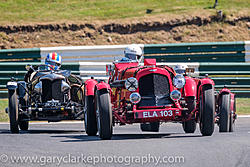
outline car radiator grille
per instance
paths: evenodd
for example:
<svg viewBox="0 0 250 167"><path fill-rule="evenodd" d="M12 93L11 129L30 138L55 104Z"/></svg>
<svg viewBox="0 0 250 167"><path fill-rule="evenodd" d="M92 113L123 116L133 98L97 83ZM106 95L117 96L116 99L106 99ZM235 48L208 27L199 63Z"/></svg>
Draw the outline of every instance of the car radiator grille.
<svg viewBox="0 0 250 167"><path fill-rule="evenodd" d="M139 92L142 98L139 104L138 105L139 107L152 106L162 106L166 105L171 104L171 101L169 97L170 93L170 90L168 77L163 75L154 73L154 74L145 75L139 79Z"/></svg>
<svg viewBox="0 0 250 167"><path fill-rule="evenodd" d="M42 83L42 102L46 102L53 99L56 100L60 100L58 101L62 102L64 97L62 92L61 91L61 82L63 81L59 80L55 80L53 81L47 80L43 80Z"/></svg>

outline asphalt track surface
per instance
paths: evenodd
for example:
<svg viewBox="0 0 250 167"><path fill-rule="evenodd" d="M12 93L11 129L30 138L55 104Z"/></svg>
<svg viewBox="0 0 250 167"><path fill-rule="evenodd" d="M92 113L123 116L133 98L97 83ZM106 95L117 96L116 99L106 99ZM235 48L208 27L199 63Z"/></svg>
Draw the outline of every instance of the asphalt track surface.
<svg viewBox="0 0 250 167"><path fill-rule="evenodd" d="M96 136L88 137L84 131L83 122L73 123L56 123L30 124L30 131L21 131L20 134L10 134L8 124L0 124L0 166L93 166L180 166L203 167L224 167L239 167L243 166L250 167L250 118L238 118L236 125L236 131L232 133L219 133L217 125L213 136L209 137L202 137L198 127L194 134L184 134L181 124L176 124L172 123L162 124L159 133L147 132L141 132L138 124L122 126L115 126L114 133L112 140L101 140ZM18 158L20 157L24 158L22 162Z"/></svg>

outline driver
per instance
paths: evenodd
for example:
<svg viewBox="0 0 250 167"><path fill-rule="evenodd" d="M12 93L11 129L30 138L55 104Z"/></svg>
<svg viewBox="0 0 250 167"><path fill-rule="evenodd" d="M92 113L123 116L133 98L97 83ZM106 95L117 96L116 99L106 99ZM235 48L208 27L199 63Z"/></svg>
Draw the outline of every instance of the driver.
<svg viewBox="0 0 250 167"><path fill-rule="evenodd" d="M185 74L186 72L186 68L188 68L188 66L184 64L177 64L174 68L175 72L179 74Z"/></svg>
<svg viewBox="0 0 250 167"><path fill-rule="evenodd" d="M62 62L62 58L61 57L58 53L54 52L53 53L49 53L46 58L45 60L45 64L51 67L53 68L51 69L58 70L59 70L61 66Z"/></svg>
<svg viewBox="0 0 250 167"><path fill-rule="evenodd" d="M124 52L125 58L127 58L128 61L139 61L142 56L142 50L139 45L133 44L125 48Z"/></svg>

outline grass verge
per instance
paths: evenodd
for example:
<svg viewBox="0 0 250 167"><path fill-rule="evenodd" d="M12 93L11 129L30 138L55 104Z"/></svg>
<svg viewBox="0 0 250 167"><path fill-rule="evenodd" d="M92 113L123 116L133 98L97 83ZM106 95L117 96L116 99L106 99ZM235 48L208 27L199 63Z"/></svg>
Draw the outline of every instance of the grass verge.
<svg viewBox="0 0 250 167"><path fill-rule="evenodd" d="M108 19L114 19L136 17L158 14L189 14L195 11L200 12L205 11L214 11L213 7L215 0L210 1L206 0L180 0L176 1L170 0L142 0L138 1L132 0L66 0L55 0L51 1L45 0L0 0L0 11L1 15L0 19L0 23L8 24L13 23L18 24L22 23L43 22L52 22L75 21L88 21ZM237 13L240 11L249 11L250 5L249 0L220 0L216 9L230 14L233 13Z"/></svg>
<svg viewBox="0 0 250 167"><path fill-rule="evenodd" d="M0 122L6 122L10 119L8 119L8 114L6 114L5 109L8 105L8 100L6 99L0 99Z"/></svg>
<svg viewBox="0 0 250 167"><path fill-rule="evenodd" d="M237 98L236 103L237 110L236 110L238 115L243 115L250 114L250 98ZM0 99L0 122L7 122L8 120L8 116L5 112L5 109L8 105L8 100L6 99Z"/></svg>

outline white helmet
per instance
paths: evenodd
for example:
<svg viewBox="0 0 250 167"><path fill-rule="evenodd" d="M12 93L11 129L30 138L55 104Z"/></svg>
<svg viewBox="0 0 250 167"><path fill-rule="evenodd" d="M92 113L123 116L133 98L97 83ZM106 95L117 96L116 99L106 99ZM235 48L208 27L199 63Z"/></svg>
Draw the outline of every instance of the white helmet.
<svg viewBox="0 0 250 167"><path fill-rule="evenodd" d="M142 50L139 45L133 44L131 46L130 44L127 48L126 46L124 53L126 58L128 58L132 60L139 60L142 55Z"/></svg>
<svg viewBox="0 0 250 167"><path fill-rule="evenodd" d="M184 64L180 65L182 64L177 64L174 68L175 72L179 74L184 74L186 72L186 68L188 68L188 66Z"/></svg>

